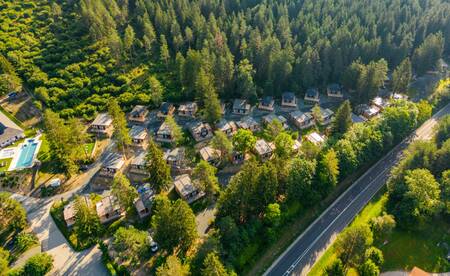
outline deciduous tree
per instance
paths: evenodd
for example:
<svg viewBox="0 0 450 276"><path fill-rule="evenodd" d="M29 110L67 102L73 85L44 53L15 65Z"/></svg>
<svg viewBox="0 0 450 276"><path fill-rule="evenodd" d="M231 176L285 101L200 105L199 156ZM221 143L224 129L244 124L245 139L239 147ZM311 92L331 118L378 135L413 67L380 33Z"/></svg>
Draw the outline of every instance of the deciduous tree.
<svg viewBox="0 0 450 276"><path fill-rule="evenodd" d="M344 265L354 266L358 266L363 260L366 249L370 247L373 241L372 233L368 225L362 224L364 225L356 225L345 230L339 235L335 243L336 252L339 257L342 261Z"/></svg>

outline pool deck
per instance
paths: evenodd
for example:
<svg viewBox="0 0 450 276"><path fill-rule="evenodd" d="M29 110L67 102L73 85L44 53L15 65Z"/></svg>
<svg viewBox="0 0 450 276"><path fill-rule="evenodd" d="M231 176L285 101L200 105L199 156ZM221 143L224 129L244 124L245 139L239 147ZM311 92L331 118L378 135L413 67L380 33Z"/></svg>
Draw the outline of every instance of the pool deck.
<svg viewBox="0 0 450 276"><path fill-rule="evenodd" d="M40 135L39 135L33 138L26 138L25 142L21 143L17 147L13 148L9 148L9 150L13 150L14 148L14 155L10 165L7 171L11 171L24 169L31 168L34 164L42 142L40 139ZM23 146L30 143L29 140L34 140L35 143L37 143L35 150L33 154L31 165L26 167L22 167L18 168L16 167L20 157L22 150L22 146Z"/></svg>

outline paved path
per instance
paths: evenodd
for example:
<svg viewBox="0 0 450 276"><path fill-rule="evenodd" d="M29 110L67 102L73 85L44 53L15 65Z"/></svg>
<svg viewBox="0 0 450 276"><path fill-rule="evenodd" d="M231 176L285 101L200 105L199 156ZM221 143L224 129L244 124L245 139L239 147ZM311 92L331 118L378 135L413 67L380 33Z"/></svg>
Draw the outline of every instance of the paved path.
<svg viewBox="0 0 450 276"><path fill-rule="evenodd" d="M215 216L216 209L215 208L215 204L210 206L209 206L205 209L196 215L196 219L197 231L201 238L202 237L206 236L207 234L208 229L212 220L214 220Z"/></svg>
<svg viewBox="0 0 450 276"><path fill-rule="evenodd" d="M403 150L409 145L411 141L419 139L431 139L433 132L433 128L436 124L438 119L450 112L450 104L448 104L420 127L417 131L398 145L379 161L362 176L310 225L272 265L264 274L269 276L292 275L306 275L312 266L332 243L337 235L349 224L360 211L383 186L388 178L391 168L399 162Z"/></svg>
<svg viewBox="0 0 450 276"><path fill-rule="evenodd" d="M23 205L26 210L30 228L36 235L41 243L42 251L48 253L54 257L54 268L49 275L63 275L98 276L109 275L101 261L101 251L95 247L79 252L73 250L57 227L49 212L52 205L55 200L68 199L75 194L80 193L85 189L91 179L97 172L100 168L103 161L115 145L110 143L97 161L83 174L79 176L80 185L71 191L48 198L37 198L25 196L13 193L12 197L18 200Z"/></svg>

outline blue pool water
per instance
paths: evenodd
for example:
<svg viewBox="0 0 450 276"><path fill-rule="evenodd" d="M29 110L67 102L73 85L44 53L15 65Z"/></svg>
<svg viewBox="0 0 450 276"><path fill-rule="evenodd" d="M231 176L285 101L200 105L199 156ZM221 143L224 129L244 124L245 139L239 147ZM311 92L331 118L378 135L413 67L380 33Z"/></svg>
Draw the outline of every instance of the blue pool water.
<svg viewBox="0 0 450 276"><path fill-rule="evenodd" d="M15 167L16 167L16 169L22 168L26 168L31 167L33 163L33 159L38 143L34 142L34 140L28 140L26 144L22 145L20 149L20 151L17 163Z"/></svg>

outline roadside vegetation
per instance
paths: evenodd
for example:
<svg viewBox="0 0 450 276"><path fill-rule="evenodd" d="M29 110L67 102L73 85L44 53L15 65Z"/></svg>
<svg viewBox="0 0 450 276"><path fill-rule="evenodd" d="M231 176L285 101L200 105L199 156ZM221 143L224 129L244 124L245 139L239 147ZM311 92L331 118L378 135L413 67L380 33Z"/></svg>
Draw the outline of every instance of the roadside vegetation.
<svg viewBox="0 0 450 276"><path fill-rule="evenodd" d="M178 103L194 100L199 105L198 119L214 126L222 117L221 102L241 97L254 106L263 95L279 98L284 91L293 91L300 99L308 88L317 87L323 95L330 83L341 83L348 99L340 103L330 127L321 125L322 114L318 104L310 110L316 122L309 130L285 131L278 120L257 132L241 129L232 137L217 133L209 145L221 153L220 166L232 165L230 160L236 156L246 161L225 187L219 184L216 167L198 158L194 141L171 114L163 120L172 130L174 142L163 147L185 146L192 167L193 187L206 197L191 206L169 189L173 182L171 168L164 158L165 152L152 138L148 139L144 169L150 176L145 179L156 193L149 221L138 221L134 203L139 194L126 175L118 174L106 181L127 215L114 222L102 224L94 206L99 196L90 196L88 202L77 196L73 202L55 202L50 213L73 248L78 251L100 243L105 263L112 274L123 274L143 267L158 275L231 275L247 273L266 249L283 237L285 227L305 218L312 219L323 201L339 193L348 178L375 162L429 117L446 95L427 101L392 100L379 116L364 123L353 124L352 113L359 104L367 104L383 90L390 99L393 93L410 94L409 85L414 75L421 76L430 71L442 71L441 59L450 53L450 3L438 0L425 5L419 1L338 1L334 3L324 0L287 1L105 0L0 1L0 97L9 97L11 92L28 93L34 107L42 116L43 141L39 157L41 174L77 176L81 169L92 162L93 137L86 134L86 124L103 111L112 118L114 150L126 157L132 147L126 113L137 104L156 110L163 101ZM341 271L351 268L370 274L379 270L383 263L374 225L361 224L344 233L338 240L337 254L341 260L330 269ZM425 167L398 174L397 182L390 185L386 212L395 216L395 221L413 225L425 217L440 214L441 202L436 198L413 218L404 213L424 206L397 206L392 204L393 195L399 196L399 203L409 202L399 187L419 186L412 179L424 178L435 198L439 193L441 177L435 170ZM206 206L214 206L216 213L205 237L200 238L197 232L195 215ZM30 261L35 272L26 266L13 273L41 275L51 268L49 256L43 254ZM273 158L267 160L254 152L258 137L274 143ZM68 229L63 217L64 207L72 203L76 212L74 226ZM326 141L319 145L301 138L314 129L325 134ZM434 146L441 155L440 168L445 167L447 141ZM151 253L148 230L161 248L156 255ZM9 172L3 179L11 187L21 180ZM342 249L353 237L357 237L357 251ZM381 215L380 227L391 221L391 215ZM302 143L299 149L293 149L296 141ZM17 217L22 220L24 212L21 208Z"/></svg>
<svg viewBox="0 0 450 276"><path fill-rule="evenodd" d="M404 270L408 271L416 266L429 272L447 272L450 268L446 257L449 249L450 237L448 218L450 199L448 189L450 173L448 159L450 155L449 147L450 143L450 116L445 116L439 123L436 129L436 133L432 141L419 141L412 143L404 153L405 157L393 170L388 182L386 194L373 200L338 238L311 270L309 275L345 275L354 269L358 270L359 275L376 275L383 271ZM345 241L350 234L360 240L362 249L368 250L372 240L374 245L381 250L384 262L369 265L366 260L353 260L348 257L356 253L354 249L347 248ZM362 230L361 226L369 228L373 231ZM361 233L356 236L355 232Z"/></svg>

